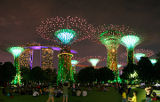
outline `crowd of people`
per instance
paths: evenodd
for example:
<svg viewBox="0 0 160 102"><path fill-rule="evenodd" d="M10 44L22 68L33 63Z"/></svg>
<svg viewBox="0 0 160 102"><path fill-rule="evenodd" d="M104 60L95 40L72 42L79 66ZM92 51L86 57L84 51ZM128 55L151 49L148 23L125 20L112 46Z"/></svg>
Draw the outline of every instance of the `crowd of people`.
<svg viewBox="0 0 160 102"><path fill-rule="evenodd" d="M44 84L46 83L38 84L28 84L24 86L18 86L16 87L12 86L4 88L3 89L2 91L3 95L10 96L12 99L14 96L21 95L32 95L34 97L42 96L43 95L47 95L49 96L47 102L54 102L54 97L59 97L63 96L63 102L68 102L68 98L69 94L73 96L86 96L88 95L88 91L92 90L93 86L83 86L83 88L78 85L79 84L72 84L71 86L69 82L64 82L66 83L56 86L58 85ZM133 91L131 91L131 86L120 85L116 86L117 85L112 85L109 87L114 87L118 90L122 97L122 102L137 102L137 92ZM153 101L153 102L158 100L155 92L153 92L153 88L151 87L147 87L145 88L146 94L146 98L145 102L149 102ZM98 85L96 86L100 91L107 92L109 90L108 86L102 85Z"/></svg>

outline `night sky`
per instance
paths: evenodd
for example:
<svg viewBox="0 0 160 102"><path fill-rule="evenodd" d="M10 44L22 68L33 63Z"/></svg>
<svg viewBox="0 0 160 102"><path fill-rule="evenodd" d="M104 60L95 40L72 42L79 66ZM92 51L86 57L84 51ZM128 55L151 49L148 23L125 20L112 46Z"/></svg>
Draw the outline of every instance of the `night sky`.
<svg viewBox="0 0 160 102"><path fill-rule="evenodd" d="M40 21L48 17L61 16L76 16L85 17L89 23L94 25L109 24L122 24L127 25L134 29L142 38L144 41L135 48L143 48L152 50L156 53L160 51L160 0L0 0L0 43L1 49L5 49L3 47L4 43L6 47L9 40L13 43L17 41L17 40L27 42L27 41L34 42L41 42L42 44L47 42L39 37L36 33L35 29L40 23ZM103 45L99 45L90 41L86 40L78 43L71 48L78 51L77 57L94 56L106 56L106 50ZM13 57L7 52L0 50L0 62L7 61L13 61ZM119 50L119 54L126 51L124 47L120 45ZM55 52L55 60L57 57L57 52ZM119 61L123 60L119 58ZM38 61L38 57L36 60ZM38 65L38 63L35 64Z"/></svg>

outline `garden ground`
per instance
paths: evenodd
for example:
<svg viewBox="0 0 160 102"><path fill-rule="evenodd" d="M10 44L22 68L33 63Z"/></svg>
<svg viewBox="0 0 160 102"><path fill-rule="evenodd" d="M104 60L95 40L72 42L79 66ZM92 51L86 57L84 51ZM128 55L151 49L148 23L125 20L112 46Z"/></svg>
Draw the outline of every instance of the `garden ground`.
<svg viewBox="0 0 160 102"><path fill-rule="evenodd" d="M98 90L93 90L89 92L88 91L88 96L85 97L81 96L77 97L79 96L69 96L69 102L121 102L121 96L114 88L110 88L107 92L97 91ZM29 95L17 96L16 96L13 98L8 97L6 96L2 96L1 94L0 101L1 102L46 102L46 101L48 97L49 96L45 96L33 97ZM144 102L145 97L145 93L144 89L134 89L131 91L136 90L138 94L137 95L137 100L138 98L137 102ZM58 98L55 98L55 102L62 102L62 97ZM160 102L159 100L158 102Z"/></svg>

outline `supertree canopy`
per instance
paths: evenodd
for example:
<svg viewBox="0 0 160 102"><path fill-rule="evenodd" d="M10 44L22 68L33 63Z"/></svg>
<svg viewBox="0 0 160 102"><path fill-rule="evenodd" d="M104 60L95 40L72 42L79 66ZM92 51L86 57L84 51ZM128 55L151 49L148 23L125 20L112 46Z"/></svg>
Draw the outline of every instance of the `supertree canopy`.
<svg viewBox="0 0 160 102"><path fill-rule="evenodd" d="M71 40L76 36L76 32L70 29L61 29L55 32L55 36L62 42L60 43L67 44L71 43Z"/></svg>
<svg viewBox="0 0 160 102"><path fill-rule="evenodd" d="M47 40L52 40L50 41L58 42L58 44L69 44L86 39L91 37L90 35L95 32L95 27L94 29L93 25L89 24L88 23L85 18L77 17L73 17L69 16L65 17L60 17L56 16L58 17L47 18L46 20L41 21L41 25L38 26L36 30L41 37ZM53 35L54 33L54 37Z"/></svg>
<svg viewBox="0 0 160 102"><path fill-rule="evenodd" d="M150 60L153 65L157 63L157 59L150 59Z"/></svg>
<svg viewBox="0 0 160 102"><path fill-rule="evenodd" d="M133 55L134 53L134 49L136 46L137 45L140 43L140 38L138 36L134 35L125 35L127 36L123 36L121 39L121 44L125 46L127 48L128 54L128 63L133 63L134 62L134 58L133 60L134 57Z"/></svg>
<svg viewBox="0 0 160 102"><path fill-rule="evenodd" d="M138 61L142 58L140 57L144 57L147 56L143 53L135 53L134 56Z"/></svg>
<svg viewBox="0 0 160 102"><path fill-rule="evenodd" d="M96 66L100 60L101 59L94 58L92 58L88 60L92 65L93 67L97 67Z"/></svg>
<svg viewBox="0 0 160 102"><path fill-rule="evenodd" d="M97 28L98 32L101 35L97 38L99 39L101 43L105 45L107 49L107 65L111 70L116 71L117 69L117 50L119 46L121 37L126 33L124 32L128 32L129 30L129 28L124 26L125 25L118 26L120 25L113 25L105 26L107 25L103 25Z"/></svg>
<svg viewBox="0 0 160 102"><path fill-rule="evenodd" d="M59 61L58 68L58 72L57 83L61 82L63 83L66 81L70 81L74 82L73 71L71 61L72 56L73 58L73 54L71 54L71 50L70 49L72 44L75 42L83 40L87 38L90 38L90 36L95 30L93 26L87 23L86 19L78 17L70 17L72 16L64 17L60 17L56 16L58 17L47 18L46 20L42 21L40 26L36 29L39 35L43 38L48 40L53 41L60 45L61 47L61 51L59 55L58 54Z"/></svg>
<svg viewBox="0 0 160 102"><path fill-rule="evenodd" d="M16 75L13 81L11 82L14 84L19 84L20 86L21 82L21 76L20 67L19 58L20 54L25 50L21 47L11 47L10 49L9 47L9 52L12 53L13 57L14 55L14 65L16 68Z"/></svg>

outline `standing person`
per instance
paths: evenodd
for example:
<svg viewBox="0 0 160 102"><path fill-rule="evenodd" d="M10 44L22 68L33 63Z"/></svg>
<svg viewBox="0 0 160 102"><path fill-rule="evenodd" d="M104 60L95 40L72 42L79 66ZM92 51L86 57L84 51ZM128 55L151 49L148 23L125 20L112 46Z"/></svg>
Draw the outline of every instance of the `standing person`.
<svg viewBox="0 0 160 102"><path fill-rule="evenodd" d="M63 86L63 102L68 102L68 93L69 83L67 82L65 82Z"/></svg>
<svg viewBox="0 0 160 102"><path fill-rule="evenodd" d="M48 102L52 101L53 102L54 102L54 87L53 89L50 85L49 87L49 97L47 101Z"/></svg>
<svg viewBox="0 0 160 102"><path fill-rule="evenodd" d="M152 88L151 87L147 87L145 88L146 94L146 102L151 102L151 100Z"/></svg>
<svg viewBox="0 0 160 102"><path fill-rule="evenodd" d="M128 101L133 102L137 102L137 98L135 90L133 93L133 97L131 99L129 96Z"/></svg>
<svg viewBox="0 0 160 102"><path fill-rule="evenodd" d="M127 94L125 89L123 89L122 96L122 102L127 102Z"/></svg>

